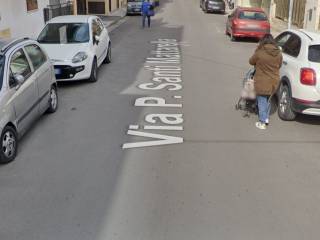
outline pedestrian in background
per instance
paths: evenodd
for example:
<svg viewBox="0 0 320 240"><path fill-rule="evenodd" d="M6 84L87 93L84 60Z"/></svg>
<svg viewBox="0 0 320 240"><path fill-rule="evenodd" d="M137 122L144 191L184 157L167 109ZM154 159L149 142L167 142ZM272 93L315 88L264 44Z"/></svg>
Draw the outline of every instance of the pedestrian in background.
<svg viewBox="0 0 320 240"><path fill-rule="evenodd" d="M280 79L280 75L279 71L282 64L282 54L273 37L271 34L266 34L261 40L253 56L250 58L249 63L255 67L254 84L255 90L257 97L259 120L256 124L256 127L260 129L265 129L269 123L270 105L270 101L273 94L277 91Z"/></svg>
<svg viewBox="0 0 320 240"><path fill-rule="evenodd" d="M155 15L154 14L154 8L153 4L150 3L150 0L144 0L144 1L142 5L142 26L144 29L145 25L145 21L147 17L148 22L148 26L150 29L151 23L151 16Z"/></svg>

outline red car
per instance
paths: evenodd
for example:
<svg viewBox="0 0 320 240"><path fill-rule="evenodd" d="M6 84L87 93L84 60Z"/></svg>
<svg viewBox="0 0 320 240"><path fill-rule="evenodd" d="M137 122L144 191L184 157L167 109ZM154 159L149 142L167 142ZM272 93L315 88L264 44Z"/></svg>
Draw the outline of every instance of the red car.
<svg viewBox="0 0 320 240"><path fill-rule="evenodd" d="M270 33L270 24L267 16L262 9L258 8L249 8L237 7L233 12L233 13L228 16L226 27L226 34L230 35L232 41L234 41L238 38L243 37L249 37L261 39L266 33Z"/></svg>

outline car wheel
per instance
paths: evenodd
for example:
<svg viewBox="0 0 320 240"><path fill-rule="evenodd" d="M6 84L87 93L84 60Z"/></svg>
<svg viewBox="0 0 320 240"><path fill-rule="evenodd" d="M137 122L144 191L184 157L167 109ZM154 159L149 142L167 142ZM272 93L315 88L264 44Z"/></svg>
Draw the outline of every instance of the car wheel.
<svg viewBox="0 0 320 240"><path fill-rule="evenodd" d="M235 42L237 40L235 36L233 34L232 29L230 33L230 38L232 42Z"/></svg>
<svg viewBox="0 0 320 240"><path fill-rule="evenodd" d="M56 111L58 108L58 97L57 90L56 86L51 86L50 92L49 107L47 110L47 113L52 113L56 112Z"/></svg>
<svg viewBox="0 0 320 240"><path fill-rule="evenodd" d="M109 43L108 50L107 49L107 54L103 62L104 64L108 64L111 63L112 57L111 43Z"/></svg>
<svg viewBox="0 0 320 240"><path fill-rule="evenodd" d="M96 57L93 61L91 70L91 74L89 80L89 82L96 82L98 79L98 69Z"/></svg>
<svg viewBox="0 0 320 240"><path fill-rule="evenodd" d="M227 35L228 37L229 34L227 26L226 25L225 31L225 35Z"/></svg>
<svg viewBox="0 0 320 240"><path fill-rule="evenodd" d="M280 118L281 119L287 121L291 121L295 119L296 118L296 114L292 109L291 105L292 103L292 99L290 95L290 91L288 86L284 85L283 84L280 88L279 96L278 109L278 115Z"/></svg>
<svg viewBox="0 0 320 240"><path fill-rule="evenodd" d="M6 126L3 130L1 136L1 142L2 146L0 154L0 163L2 164L6 164L14 160L17 154L18 144L18 140L16 131L13 127L9 126Z"/></svg>

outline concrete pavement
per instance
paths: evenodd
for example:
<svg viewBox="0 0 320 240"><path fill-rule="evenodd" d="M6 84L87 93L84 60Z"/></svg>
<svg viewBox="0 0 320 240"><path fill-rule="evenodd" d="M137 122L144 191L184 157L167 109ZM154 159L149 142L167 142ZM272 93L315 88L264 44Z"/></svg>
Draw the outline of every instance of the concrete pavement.
<svg viewBox="0 0 320 240"><path fill-rule="evenodd" d="M226 16L213 14L205 14L201 11L197 0L163 0L151 29L140 29L140 17L131 17L112 32L113 54L113 64L103 66L99 72L99 80L96 84L76 83L60 85L60 108L56 114L43 117L23 139L17 160L0 168L0 240L50 240L63 239L74 240L159 239L192 240L196 239L283 240L317 240L320 233L319 185L320 181L319 118L300 116L296 122L283 122L274 114L268 131L259 131L254 126L257 117L242 118L240 113L234 110L234 104L239 96L242 78L249 67L247 63L256 46L255 42L231 42L224 32ZM176 39L180 44L182 76L182 90L141 90L138 85L152 82L153 72L144 68L147 59L157 47L150 42L161 39ZM185 143L156 147L147 147L123 150L122 143L143 141L148 139L126 135L129 125L139 125L139 131L182 137ZM145 131L142 126L151 125L144 120L147 114L182 114L184 131ZM182 103L183 108L157 107L134 107L135 99L148 96L166 99L167 103ZM182 96L178 100L172 96Z"/></svg>

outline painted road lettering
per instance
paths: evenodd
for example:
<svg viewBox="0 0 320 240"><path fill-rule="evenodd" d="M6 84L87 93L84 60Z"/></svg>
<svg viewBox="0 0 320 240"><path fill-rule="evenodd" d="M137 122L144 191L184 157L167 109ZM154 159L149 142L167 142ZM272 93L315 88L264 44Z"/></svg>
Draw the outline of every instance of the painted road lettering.
<svg viewBox="0 0 320 240"><path fill-rule="evenodd" d="M160 91L176 92L182 90L182 77L180 44L176 39L160 39L159 40L150 42L152 44L156 44L156 50L151 52L152 57L147 57L145 69L149 71L152 71L153 75L151 82L143 83L137 86L139 89L153 92ZM182 113L153 113L151 114L147 114L144 119L147 124L134 125L130 125L127 134L130 136L145 138L143 141L127 143L123 144L123 149L157 146L183 143L183 138L181 137L164 134L159 134L159 131L181 132L184 129L182 125L184 121ZM169 98L148 96L136 98L134 105L136 107L147 107L152 109L161 108L175 109L180 110L183 106L181 102L182 96L175 94ZM158 131L157 133L149 132L151 131Z"/></svg>

